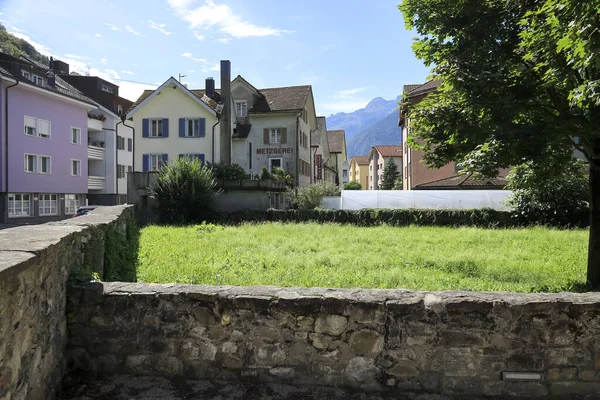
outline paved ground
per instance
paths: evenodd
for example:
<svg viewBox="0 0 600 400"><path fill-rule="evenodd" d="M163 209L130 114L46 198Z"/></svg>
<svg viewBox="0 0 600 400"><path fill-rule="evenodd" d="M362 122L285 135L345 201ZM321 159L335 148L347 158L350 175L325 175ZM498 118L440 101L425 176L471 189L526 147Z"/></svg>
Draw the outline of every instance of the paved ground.
<svg viewBox="0 0 600 400"><path fill-rule="evenodd" d="M436 395L403 395L385 396L331 388L317 387L299 387L273 384L265 385L254 385L226 382L190 381L178 381L155 377L114 376L109 378L80 382L74 382L67 388L61 400L190 400L194 399L209 400L282 400L374 400L451 400L447 397Z"/></svg>

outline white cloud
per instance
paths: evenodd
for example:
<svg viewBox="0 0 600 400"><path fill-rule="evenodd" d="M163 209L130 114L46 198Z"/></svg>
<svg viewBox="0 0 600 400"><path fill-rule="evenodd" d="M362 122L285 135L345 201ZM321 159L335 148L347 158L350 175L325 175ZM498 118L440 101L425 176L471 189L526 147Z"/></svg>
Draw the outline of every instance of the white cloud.
<svg viewBox="0 0 600 400"><path fill-rule="evenodd" d="M101 34L97 33L94 35L99 38L103 37L102 36Z"/></svg>
<svg viewBox="0 0 600 400"><path fill-rule="evenodd" d="M221 38L219 39L218 40L218 41L223 43L225 44L230 43L228 42L232 39L230 38Z"/></svg>
<svg viewBox="0 0 600 400"><path fill-rule="evenodd" d="M291 31L268 27L262 27L243 20L242 16L235 14L231 8L227 5L223 4L218 5L212 0L206 0L205 5L193 8L191 0L168 0L169 6L185 21L189 23L190 28L194 29L197 28L215 28L222 32L227 34L234 38L277 36L286 33L291 33Z"/></svg>
<svg viewBox="0 0 600 400"><path fill-rule="evenodd" d="M135 73L131 71L126 70L122 70L121 73L123 74L130 75L134 75Z"/></svg>
<svg viewBox="0 0 600 400"><path fill-rule="evenodd" d="M39 43L34 41L28 36L18 32L12 31L8 33L10 33L16 37L22 39L26 40L28 42L33 46L34 46L37 51L46 56L50 56L51 52L50 48Z"/></svg>
<svg viewBox="0 0 600 400"><path fill-rule="evenodd" d="M209 66L205 66L202 68L202 72L217 71L221 70L220 69L220 64L218 63L214 63L214 64Z"/></svg>
<svg viewBox="0 0 600 400"><path fill-rule="evenodd" d="M364 91L367 88L353 88L355 89L344 90L338 91L333 97L340 99L354 99L356 94Z"/></svg>
<svg viewBox="0 0 600 400"><path fill-rule="evenodd" d="M73 54L65 54L65 58L66 57L78 60L85 60L90 58L86 56L77 55Z"/></svg>
<svg viewBox="0 0 600 400"><path fill-rule="evenodd" d="M110 23L105 23L104 25L108 26L111 29L109 30L118 31L121 29L118 26Z"/></svg>
<svg viewBox="0 0 600 400"><path fill-rule="evenodd" d="M127 25L126 27L125 25L125 29L129 32L137 36L141 36L141 33L134 30L131 26Z"/></svg>
<svg viewBox="0 0 600 400"><path fill-rule="evenodd" d="M101 60L102 65L103 64L107 64L108 63L108 59L105 57L104 56Z"/></svg>
<svg viewBox="0 0 600 400"><path fill-rule="evenodd" d="M204 40L205 36L201 34L198 32L193 32L193 35L196 39L201 41Z"/></svg>
<svg viewBox="0 0 600 400"><path fill-rule="evenodd" d="M151 20L148 21L150 28L157 30L167 36L174 34L171 32L166 31L165 26L166 28L166 24L160 24L155 22Z"/></svg>
<svg viewBox="0 0 600 400"><path fill-rule="evenodd" d="M192 54L188 52L184 52L183 54L182 52L182 56L190 59L194 61L205 63L207 62L207 60L202 58L194 58Z"/></svg>
<svg viewBox="0 0 600 400"><path fill-rule="evenodd" d="M104 69L105 73L111 78L116 79L120 79L120 75L115 70L111 69Z"/></svg>

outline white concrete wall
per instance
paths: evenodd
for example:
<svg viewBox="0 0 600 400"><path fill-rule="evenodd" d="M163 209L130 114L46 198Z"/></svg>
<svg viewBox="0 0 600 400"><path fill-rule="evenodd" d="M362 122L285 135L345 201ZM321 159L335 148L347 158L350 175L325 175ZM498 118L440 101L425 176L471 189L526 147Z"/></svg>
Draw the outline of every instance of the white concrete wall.
<svg viewBox="0 0 600 400"><path fill-rule="evenodd" d="M133 131L131 128L127 127L122 124L118 124L118 134L125 139L125 150L118 150L118 165L124 165L126 174L124 178L118 179L118 194L127 194L127 175L128 167L133 165L133 151L128 151L128 140L133 138Z"/></svg>

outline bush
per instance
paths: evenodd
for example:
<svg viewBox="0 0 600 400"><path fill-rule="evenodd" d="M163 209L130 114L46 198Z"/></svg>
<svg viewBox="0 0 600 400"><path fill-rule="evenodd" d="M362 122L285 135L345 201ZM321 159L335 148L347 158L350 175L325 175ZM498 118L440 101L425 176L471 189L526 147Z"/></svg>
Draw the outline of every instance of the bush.
<svg viewBox="0 0 600 400"><path fill-rule="evenodd" d="M340 192L338 187L329 183L323 182L310 185L302 188L288 189L286 192L286 197L295 209L308 210L320 207L325 196L339 196Z"/></svg>
<svg viewBox="0 0 600 400"><path fill-rule="evenodd" d="M295 186L295 177L282 168L277 168L277 167L273 169L272 178L277 181L285 184L287 188L291 188Z"/></svg>
<svg viewBox="0 0 600 400"><path fill-rule="evenodd" d="M214 178L219 181L239 181L247 177L245 170L240 165L236 164L212 164L208 163L207 166L212 170Z"/></svg>
<svg viewBox="0 0 600 400"><path fill-rule="evenodd" d="M355 181L353 181L344 184L344 190L362 190L362 188L361 184Z"/></svg>
<svg viewBox="0 0 600 400"><path fill-rule="evenodd" d="M159 219L161 223L176 224L185 224L203 221L209 214L210 208L217 194L215 180L211 169L203 166L197 158L192 160L180 158L165 164L157 174L157 180L149 189L150 195L158 201Z"/></svg>
<svg viewBox="0 0 600 400"><path fill-rule="evenodd" d="M586 222L589 211L589 195L588 166L582 161L578 159L572 159L558 165L551 164L543 165L525 164L514 167L509 175L507 188L514 191L506 205L510 205L522 220L541 224L575 226L587 225Z"/></svg>
<svg viewBox="0 0 600 400"><path fill-rule="evenodd" d="M402 190L403 186L403 182L402 177L399 176L395 181L393 186L392 189L393 190Z"/></svg>
<svg viewBox="0 0 600 400"><path fill-rule="evenodd" d="M260 179L271 179L271 175L266 166L263 166L260 173Z"/></svg>

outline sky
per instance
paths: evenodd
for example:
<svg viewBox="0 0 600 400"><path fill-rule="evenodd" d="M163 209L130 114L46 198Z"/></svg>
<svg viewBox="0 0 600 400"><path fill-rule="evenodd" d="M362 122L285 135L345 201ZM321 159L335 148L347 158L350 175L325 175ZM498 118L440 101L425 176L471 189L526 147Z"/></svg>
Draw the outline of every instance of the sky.
<svg viewBox="0 0 600 400"><path fill-rule="evenodd" d="M424 83L430 71L412 52L411 45L415 33L406 30L402 14L397 7L400 0L79 0L55 0L49 5L47 0L0 0L0 20L10 32L29 41L42 53L69 63L72 71L102 77L120 86L120 95L133 101L146 89L154 89L172 76L186 75L181 80L191 89L203 89L206 77L214 77L219 88L219 61L226 59L232 62L232 79L239 74L258 88L312 84L317 114L327 116L339 112L350 112L362 108L373 98L395 99L401 92L403 84Z"/></svg>

